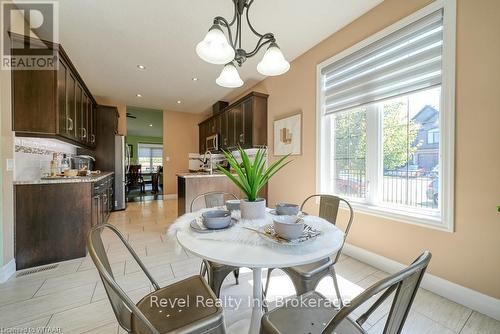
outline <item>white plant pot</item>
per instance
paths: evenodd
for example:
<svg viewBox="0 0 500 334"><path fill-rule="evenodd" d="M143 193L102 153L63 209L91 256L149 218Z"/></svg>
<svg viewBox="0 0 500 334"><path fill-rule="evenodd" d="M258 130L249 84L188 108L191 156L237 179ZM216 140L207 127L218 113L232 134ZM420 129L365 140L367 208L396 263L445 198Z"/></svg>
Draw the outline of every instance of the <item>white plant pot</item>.
<svg viewBox="0 0 500 334"><path fill-rule="evenodd" d="M246 199L242 199L240 203L241 217L243 219L253 220L257 219L261 219L265 218L266 208L266 200L263 198L257 198L255 202L251 202Z"/></svg>

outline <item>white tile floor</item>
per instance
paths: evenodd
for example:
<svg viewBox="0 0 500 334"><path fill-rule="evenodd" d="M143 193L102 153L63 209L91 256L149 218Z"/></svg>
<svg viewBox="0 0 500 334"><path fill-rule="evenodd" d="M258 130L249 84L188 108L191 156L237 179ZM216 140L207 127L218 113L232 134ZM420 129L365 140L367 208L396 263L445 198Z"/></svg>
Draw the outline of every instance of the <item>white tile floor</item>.
<svg viewBox="0 0 500 334"><path fill-rule="evenodd" d="M90 257L60 263L58 268L20 277L14 277L0 286L0 332L10 328L42 328L61 329L58 333L125 333L118 326L97 273ZM141 203L131 203L126 211L113 213L109 221L118 227L126 236L155 278L162 286L199 272L200 260L182 251L177 252L174 243L164 238L164 232L176 216L176 200ZM446 334L461 333L500 334L500 322L427 291L420 289L403 332L407 334ZM103 235L117 281L133 300L138 300L151 290L150 283L118 240L107 231ZM378 280L386 276L384 272L344 255L336 268L343 297L353 297ZM241 269L240 285L235 285L232 276L227 277L221 296L250 296L252 292L252 278L249 270ZM279 297L292 295L294 291L290 280L281 271L275 270L273 274L268 298L271 305ZM244 307L237 310L225 309L225 315L228 333L246 333L245 322L237 321L249 317L250 309ZM364 327L371 334L382 333L385 318L389 309L389 304L385 303L369 318ZM330 278L326 278L318 285L318 290L328 296L333 296L333 285Z"/></svg>

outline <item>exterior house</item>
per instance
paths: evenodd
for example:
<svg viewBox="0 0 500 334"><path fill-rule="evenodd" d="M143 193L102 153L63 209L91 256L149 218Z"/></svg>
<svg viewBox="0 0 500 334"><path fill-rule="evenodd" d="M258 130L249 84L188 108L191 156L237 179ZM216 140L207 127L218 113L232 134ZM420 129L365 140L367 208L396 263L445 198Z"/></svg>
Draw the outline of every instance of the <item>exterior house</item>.
<svg viewBox="0 0 500 334"><path fill-rule="evenodd" d="M415 123L419 125L419 131L413 145L418 145L418 149L413 156L413 164L427 171L431 171L438 163L439 159L439 140L440 136L439 129L439 112L433 107L429 105L425 105L412 119Z"/></svg>

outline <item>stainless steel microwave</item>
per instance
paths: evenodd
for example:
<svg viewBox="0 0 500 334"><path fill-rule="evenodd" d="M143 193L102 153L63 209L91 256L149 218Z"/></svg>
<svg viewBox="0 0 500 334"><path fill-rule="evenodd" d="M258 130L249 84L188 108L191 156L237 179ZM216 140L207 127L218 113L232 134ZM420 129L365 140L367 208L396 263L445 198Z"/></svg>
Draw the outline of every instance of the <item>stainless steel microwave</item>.
<svg viewBox="0 0 500 334"><path fill-rule="evenodd" d="M206 139L206 150L209 151L218 151L219 147L219 135L217 134L213 134L215 135L208 136Z"/></svg>

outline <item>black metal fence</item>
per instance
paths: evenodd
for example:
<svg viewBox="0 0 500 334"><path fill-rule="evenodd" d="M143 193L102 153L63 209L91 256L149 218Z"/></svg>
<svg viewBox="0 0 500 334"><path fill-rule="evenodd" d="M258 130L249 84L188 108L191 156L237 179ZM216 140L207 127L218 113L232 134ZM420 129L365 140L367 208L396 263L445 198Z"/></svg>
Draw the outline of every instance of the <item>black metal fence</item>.
<svg viewBox="0 0 500 334"><path fill-rule="evenodd" d="M382 180L382 201L387 203L407 206L416 208L437 209L439 200L439 180L437 172L427 172L419 170L385 170ZM343 170L336 175L335 182L336 192L348 197L363 198L367 197L367 183L365 171L353 170Z"/></svg>

